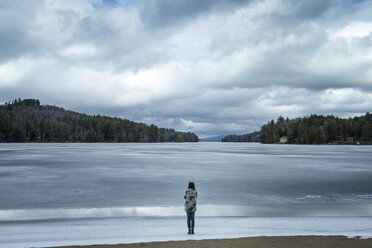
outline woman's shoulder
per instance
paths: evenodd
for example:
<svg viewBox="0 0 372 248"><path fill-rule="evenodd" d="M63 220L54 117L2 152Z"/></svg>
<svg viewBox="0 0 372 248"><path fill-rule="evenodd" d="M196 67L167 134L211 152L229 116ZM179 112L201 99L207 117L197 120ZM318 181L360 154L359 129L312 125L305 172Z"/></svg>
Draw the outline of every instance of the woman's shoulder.
<svg viewBox="0 0 372 248"><path fill-rule="evenodd" d="M197 193L197 190L193 189L187 189L185 193Z"/></svg>

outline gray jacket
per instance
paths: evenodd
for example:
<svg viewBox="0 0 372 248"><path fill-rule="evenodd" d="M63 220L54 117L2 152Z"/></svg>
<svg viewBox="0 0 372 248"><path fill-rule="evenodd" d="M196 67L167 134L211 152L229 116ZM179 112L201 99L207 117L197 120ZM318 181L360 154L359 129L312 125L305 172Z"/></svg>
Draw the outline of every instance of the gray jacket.
<svg viewBox="0 0 372 248"><path fill-rule="evenodd" d="M190 212L195 212L197 208L196 209L196 205L197 191L192 189L188 189L185 193L184 200L185 198L185 211Z"/></svg>

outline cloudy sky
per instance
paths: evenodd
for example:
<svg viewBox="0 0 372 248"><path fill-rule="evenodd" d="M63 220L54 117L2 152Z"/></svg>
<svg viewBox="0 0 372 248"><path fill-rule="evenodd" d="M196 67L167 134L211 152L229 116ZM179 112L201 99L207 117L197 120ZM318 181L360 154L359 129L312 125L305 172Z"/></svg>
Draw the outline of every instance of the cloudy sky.
<svg viewBox="0 0 372 248"><path fill-rule="evenodd" d="M53 104L69 109L90 114L105 114L182 130L195 132L201 137L235 133L240 134L258 130L262 124L281 115L291 118L314 114L331 114L341 117L360 115L372 110L372 1L342 0L265 0L261 1L247 0L143 0L105 1L101 0L83 1L26 0L22 1L0 0L0 103L17 98L39 98L42 104Z"/></svg>

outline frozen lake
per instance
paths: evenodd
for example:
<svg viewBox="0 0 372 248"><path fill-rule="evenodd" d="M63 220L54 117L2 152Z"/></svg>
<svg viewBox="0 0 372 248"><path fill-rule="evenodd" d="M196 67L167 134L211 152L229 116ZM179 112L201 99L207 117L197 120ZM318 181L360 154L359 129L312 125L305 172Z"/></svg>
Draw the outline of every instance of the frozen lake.
<svg viewBox="0 0 372 248"><path fill-rule="evenodd" d="M197 233L193 238L216 238L266 235L319 234L367 235L372 229L372 146L343 146L265 145L253 143L180 143L150 144L106 144L0 144L0 247L16 247L103 243L123 243L144 241L188 239L183 208L183 197L188 181L194 181L198 190ZM224 222L223 235L218 228Z"/></svg>

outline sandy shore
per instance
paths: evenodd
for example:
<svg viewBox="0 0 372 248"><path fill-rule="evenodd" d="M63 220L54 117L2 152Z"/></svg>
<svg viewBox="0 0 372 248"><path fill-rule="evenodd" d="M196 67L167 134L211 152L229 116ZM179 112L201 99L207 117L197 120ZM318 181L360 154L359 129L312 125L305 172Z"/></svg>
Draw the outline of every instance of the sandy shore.
<svg viewBox="0 0 372 248"><path fill-rule="evenodd" d="M352 238L348 238L344 236L287 236L285 237L281 236L279 237L252 237L248 238L226 239L198 240L175 241L142 243L128 244L106 245L72 246L63 246L63 248L135 248L139 247L156 248L184 248L188 247L199 248L234 248L232 247L241 248L245 247L264 248L342 248L372 248L372 238L366 239Z"/></svg>

